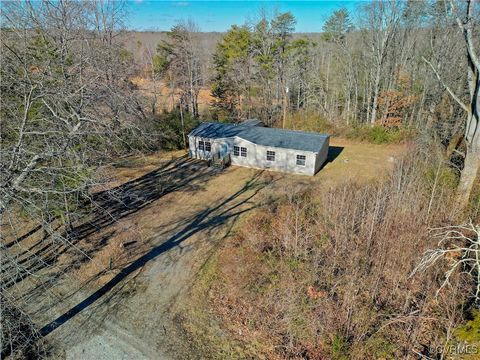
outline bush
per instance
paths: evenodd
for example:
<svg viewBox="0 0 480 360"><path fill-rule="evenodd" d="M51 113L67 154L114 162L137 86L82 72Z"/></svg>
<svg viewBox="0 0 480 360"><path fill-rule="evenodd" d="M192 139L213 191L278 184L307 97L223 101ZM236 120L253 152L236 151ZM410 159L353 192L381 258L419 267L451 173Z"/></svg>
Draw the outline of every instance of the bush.
<svg viewBox="0 0 480 360"><path fill-rule="evenodd" d="M470 200L469 206L469 210L472 215L472 217L480 217L480 176L479 176L473 190L473 193Z"/></svg>
<svg viewBox="0 0 480 360"><path fill-rule="evenodd" d="M0 301L0 308L2 325L0 328L0 343L1 347L0 358L10 357L12 359L29 359L40 358L43 351L43 346L40 340L40 335L37 330L31 319L12 302L7 300L2 294Z"/></svg>
<svg viewBox="0 0 480 360"><path fill-rule="evenodd" d="M347 138L356 139L376 144L401 143L411 139L415 136L415 131L403 128L395 129L390 129L380 126L358 125L345 129L343 133Z"/></svg>
<svg viewBox="0 0 480 360"><path fill-rule="evenodd" d="M461 326L456 329L454 333L457 341L461 342L474 343L478 343L480 346L480 310L478 309L473 310L471 315L471 319Z"/></svg>
<svg viewBox="0 0 480 360"><path fill-rule="evenodd" d="M286 128L288 129L306 131L325 133L332 135L339 135L339 130L334 124L330 122L319 114L314 112L310 113L310 112L299 111L289 115L286 122Z"/></svg>
<svg viewBox="0 0 480 360"><path fill-rule="evenodd" d="M353 123L347 126L333 123L320 115L316 113L312 113L299 111L294 113L289 116L286 123L286 127L293 130L310 131L323 133L327 133L334 136L339 136L377 144L400 143L405 142L414 138L416 134L415 129L399 128L388 128L381 126L371 126L367 124Z"/></svg>

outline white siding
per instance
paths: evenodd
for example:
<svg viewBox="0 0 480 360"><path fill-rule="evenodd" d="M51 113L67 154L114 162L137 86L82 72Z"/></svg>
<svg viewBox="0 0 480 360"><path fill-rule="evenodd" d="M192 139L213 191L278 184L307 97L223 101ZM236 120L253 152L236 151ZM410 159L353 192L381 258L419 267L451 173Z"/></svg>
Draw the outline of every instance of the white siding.
<svg viewBox="0 0 480 360"><path fill-rule="evenodd" d="M230 154L232 164L242 166L261 169L267 169L284 172L310 175L314 175L321 167L326 160L328 153L328 138L319 153L289 149L271 147L255 144L238 137L219 139L212 139L189 136L189 148L191 156L195 158L204 159L208 158L210 154L203 151L198 150L198 140L210 141L212 145L212 154L219 152L222 144L226 145ZM233 146L243 147L247 148L247 157L238 156L234 156L233 151ZM305 162L305 166L296 165L297 155L303 155L306 157ZM275 161L267 161L267 151L275 151Z"/></svg>
<svg viewBox="0 0 480 360"><path fill-rule="evenodd" d="M212 139L192 136L188 136L190 156L194 158L203 159L208 159L211 155L219 153L221 148L221 144L228 144L228 139ZM198 149L198 144L200 140L207 141L211 143L211 152L203 151Z"/></svg>
<svg viewBox="0 0 480 360"><path fill-rule="evenodd" d="M234 138L234 146L247 147L247 157L235 156L234 157L232 149L231 158L232 164L262 169L267 169L285 172L297 173L310 175L314 175L315 164L316 158L315 153L295 150L282 148L269 147L255 144L240 138ZM296 155L303 155L306 157L305 166L296 165ZM267 161L267 151L275 151L275 161Z"/></svg>

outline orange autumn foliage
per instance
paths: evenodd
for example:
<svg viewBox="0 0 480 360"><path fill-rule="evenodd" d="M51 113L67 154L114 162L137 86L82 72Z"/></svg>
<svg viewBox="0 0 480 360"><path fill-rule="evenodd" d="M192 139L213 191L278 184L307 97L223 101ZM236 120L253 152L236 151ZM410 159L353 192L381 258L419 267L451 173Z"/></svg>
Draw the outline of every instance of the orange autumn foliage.
<svg viewBox="0 0 480 360"><path fill-rule="evenodd" d="M410 89L410 78L406 73L399 72L396 83L396 90L386 90L381 92L379 96L379 107L384 109L383 115L379 122L383 126L387 128L397 128L401 126L405 117L408 115L408 111L418 99L418 95L412 95Z"/></svg>

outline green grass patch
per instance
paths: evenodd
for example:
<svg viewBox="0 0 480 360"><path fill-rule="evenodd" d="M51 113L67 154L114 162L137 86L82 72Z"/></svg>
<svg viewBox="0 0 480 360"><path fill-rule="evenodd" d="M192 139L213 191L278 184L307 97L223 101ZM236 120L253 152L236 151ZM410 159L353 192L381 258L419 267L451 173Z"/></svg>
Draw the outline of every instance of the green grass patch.
<svg viewBox="0 0 480 360"><path fill-rule="evenodd" d="M331 352L332 360L348 360L349 358L349 345L346 339L342 336L337 334L333 339L331 345Z"/></svg>
<svg viewBox="0 0 480 360"><path fill-rule="evenodd" d="M462 326L458 327L455 331L455 336L458 341L462 341L468 343L475 343L480 344L480 310L475 310L472 315L472 319L468 321Z"/></svg>

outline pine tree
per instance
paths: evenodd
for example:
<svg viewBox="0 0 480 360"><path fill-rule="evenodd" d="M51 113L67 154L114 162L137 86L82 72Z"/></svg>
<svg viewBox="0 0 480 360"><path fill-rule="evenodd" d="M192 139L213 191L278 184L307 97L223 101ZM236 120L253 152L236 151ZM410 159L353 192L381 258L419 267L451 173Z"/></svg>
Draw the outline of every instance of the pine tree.
<svg viewBox="0 0 480 360"><path fill-rule="evenodd" d="M323 30L324 32L322 37L325 41L332 42L343 42L347 33L351 31L353 28L352 22L351 22L348 11L344 8L335 11L327 20L323 26Z"/></svg>

